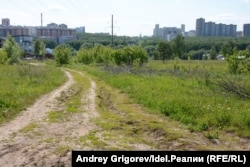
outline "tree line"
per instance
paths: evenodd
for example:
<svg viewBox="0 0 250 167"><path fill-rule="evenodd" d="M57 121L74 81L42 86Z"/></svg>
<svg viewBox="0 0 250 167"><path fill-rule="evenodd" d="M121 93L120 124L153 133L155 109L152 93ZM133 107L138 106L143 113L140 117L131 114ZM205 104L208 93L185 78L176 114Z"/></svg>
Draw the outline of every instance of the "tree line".
<svg viewBox="0 0 250 167"><path fill-rule="evenodd" d="M160 59L164 62L171 59L192 59L196 60L207 59L216 59L216 57L219 53L223 54L229 65L229 71L232 73L241 73L250 71L249 56L250 58L250 42L249 38L236 38L238 39L211 37L206 38L194 37L183 37L182 35L178 35L174 40L168 41L156 38L146 37L130 37L127 43L124 41L119 44L110 45L108 42L102 43L99 41L107 41L110 36L106 35L80 34L79 37L79 41L73 41L56 46L54 50L55 61L60 65L69 63L72 60L78 63L90 64L119 65L133 66L135 64L141 65L147 62L149 58L158 60ZM9 34L0 52L0 63L2 64L6 63L10 64L14 64L18 62L20 57L24 56L24 52L20 49L18 45L12 37ZM45 48L49 44L54 44L50 42L42 40L34 40L34 54L39 58L43 59L45 54ZM122 37L117 37L117 40L125 40ZM91 40L94 43L90 43Z"/></svg>
<svg viewBox="0 0 250 167"><path fill-rule="evenodd" d="M141 48L142 47L136 46L126 46L122 48L114 48L107 46L105 46L98 44L90 48L83 45L75 54L71 51L75 50L70 46L64 43L64 45L60 45L56 47L54 51L55 57L55 59L58 65L69 64L71 60L75 62L75 63L90 64L112 65L119 65L117 66L124 65L129 66L131 67L135 65L142 65L148 61L148 57L146 51Z"/></svg>

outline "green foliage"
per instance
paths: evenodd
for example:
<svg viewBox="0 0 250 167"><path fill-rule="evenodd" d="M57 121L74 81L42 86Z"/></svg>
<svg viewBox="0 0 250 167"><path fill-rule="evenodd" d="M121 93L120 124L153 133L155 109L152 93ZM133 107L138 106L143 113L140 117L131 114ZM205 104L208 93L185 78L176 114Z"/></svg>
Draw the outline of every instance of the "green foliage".
<svg viewBox="0 0 250 167"><path fill-rule="evenodd" d="M223 44L222 49L221 49L224 56L230 55L229 56L234 54L234 50L236 47L236 45L234 41L230 40L227 41L227 42Z"/></svg>
<svg viewBox="0 0 250 167"><path fill-rule="evenodd" d="M210 48L210 55L212 60L215 60L217 55L217 52L215 46L212 46L211 50Z"/></svg>
<svg viewBox="0 0 250 167"><path fill-rule="evenodd" d="M41 57L43 59L45 55L46 51L45 50L45 45L43 41L39 40L35 40L34 45L34 51L35 55Z"/></svg>
<svg viewBox="0 0 250 167"><path fill-rule="evenodd" d="M112 73L108 71L102 71L96 68L87 66L84 70L86 70L99 77L110 84L120 89L127 94L137 102L151 109L156 112L159 112L171 118L179 121L186 125L191 129L197 131L205 131L204 133L212 134L217 130L228 130L237 132L240 136L250 136L249 130L250 126L249 115L249 101L236 95L225 89L222 89L217 85L210 83L217 82L227 76L234 85L241 85L241 90L249 90L250 86L248 81L250 76L242 74L237 76L225 73L227 66L227 61L179 61L178 63L179 69L177 73L173 70L173 63L163 63L153 61L148 63L146 67L137 70L137 72L131 73L122 72L118 73Z"/></svg>
<svg viewBox="0 0 250 167"><path fill-rule="evenodd" d="M152 45L148 45L144 47L143 47L146 51L149 57L153 58L151 59L159 60L160 58L157 50L157 46Z"/></svg>
<svg viewBox="0 0 250 167"><path fill-rule="evenodd" d="M15 41L13 37L9 34L8 34L7 38L4 43L3 47L3 51L7 54L7 59L9 60L7 60L9 64L14 64L19 62L19 58L21 53L21 50L18 45Z"/></svg>
<svg viewBox="0 0 250 167"><path fill-rule="evenodd" d="M234 49L234 53L230 55L228 54L227 53L226 59L228 63L229 72L233 74L236 74L238 70L239 66L239 63L237 51L238 50Z"/></svg>
<svg viewBox="0 0 250 167"><path fill-rule="evenodd" d="M239 51L235 48L234 47L233 54L231 55L228 54L226 57L226 59L228 63L228 68L230 73L233 74L237 74L246 73L250 74L250 62L249 58L250 52L249 50Z"/></svg>
<svg viewBox="0 0 250 167"><path fill-rule="evenodd" d="M20 64L15 66L5 65L0 65L0 98L0 124L9 120L13 118L21 111L35 102L38 97L54 89L62 84L66 79L63 74L62 71L56 68L48 66L43 66L21 65Z"/></svg>
<svg viewBox="0 0 250 167"><path fill-rule="evenodd" d="M173 52L171 45L171 43L164 41L163 41L159 43L158 46L158 51L161 58L163 62L168 59L171 59Z"/></svg>
<svg viewBox="0 0 250 167"><path fill-rule="evenodd" d="M35 40L34 45L34 51L35 55L38 55L39 54L40 46L40 41L39 40Z"/></svg>
<svg viewBox="0 0 250 167"><path fill-rule="evenodd" d="M110 47L100 45L96 45L92 48L87 49L85 48L80 49L77 53L76 60L78 63L89 64L96 63L98 64L109 65L113 64L120 65L124 64L128 66L133 66L133 64L137 62L140 66L141 65L147 62L148 58L146 51L141 48L137 46L127 46L123 48L118 49L114 49Z"/></svg>
<svg viewBox="0 0 250 167"><path fill-rule="evenodd" d="M201 50L195 51L193 50L189 52L190 59L195 60L202 60L203 59L203 55L206 54L208 54L206 53L210 51L205 50Z"/></svg>
<svg viewBox="0 0 250 167"><path fill-rule="evenodd" d="M58 45L54 50L55 58L57 65L69 64L70 63L70 59L72 55L72 49L69 45L61 44L63 45Z"/></svg>
<svg viewBox="0 0 250 167"><path fill-rule="evenodd" d="M93 47L95 44L99 44L105 46L111 46L111 35L107 34L101 34L83 33L77 33L76 35L77 41L71 41L66 43L68 44L76 50L78 50L84 45L89 45ZM114 47L130 45L138 45L140 40L140 38L138 37L120 36L114 36L113 39L113 45Z"/></svg>
<svg viewBox="0 0 250 167"><path fill-rule="evenodd" d="M231 55L233 53L233 48L235 47L239 50L245 50L250 44L250 38L248 37L235 38L235 39L228 37L185 37L186 52L188 53L191 51L208 50L206 51L210 50L210 54L212 59L213 59L213 54L211 54L211 50L214 49L215 49L216 53L218 53L221 51L226 57L225 52L226 53L230 52ZM226 48L228 44L232 49L226 49ZM223 53L223 49L224 51L225 53Z"/></svg>
<svg viewBox="0 0 250 167"><path fill-rule="evenodd" d="M5 64L7 60L8 59L7 54L4 50L0 49L0 64Z"/></svg>
<svg viewBox="0 0 250 167"><path fill-rule="evenodd" d="M117 61L124 63L128 66L133 66L133 65L137 60L139 63L139 65L141 65L147 62L148 58L147 54L146 54L145 50L144 50L137 46L134 46L132 47L127 46L125 47L124 48L119 50L120 54L120 57L114 58L117 59L122 59Z"/></svg>
<svg viewBox="0 0 250 167"><path fill-rule="evenodd" d="M44 43L46 48L54 49L57 45L55 41L54 40L42 39L42 40Z"/></svg>
<svg viewBox="0 0 250 167"><path fill-rule="evenodd" d="M91 64L95 61L94 60L92 56L91 56L88 50L88 49L83 48L81 49L77 52L76 59L76 61L79 63L88 64L86 65Z"/></svg>
<svg viewBox="0 0 250 167"><path fill-rule="evenodd" d="M185 54L186 48L184 38L183 36L179 34L173 41L173 53L174 53L176 58L181 58L183 54L184 52Z"/></svg>
<svg viewBox="0 0 250 167"><path fill-rule="evenodd" d="M45 45L43 41L40 41L40 48L39 55L43 56L41 57L44 58L46 52L45 47Z"/></svg>

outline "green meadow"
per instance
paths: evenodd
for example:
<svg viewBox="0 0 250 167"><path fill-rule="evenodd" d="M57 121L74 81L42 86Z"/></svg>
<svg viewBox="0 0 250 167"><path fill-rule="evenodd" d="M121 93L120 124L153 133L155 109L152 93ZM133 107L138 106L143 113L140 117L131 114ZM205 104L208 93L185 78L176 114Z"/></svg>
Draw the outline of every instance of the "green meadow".
<svg viewBox="0 0 250 167"><path fill-rule="evenodd" d="M26 64L21 64L17 65L0 65L0 124L10 120L14 118L18 113L34 103L38 97L43 94L47 93L58 87L67 80L66 78L61 70L57 68L50 66L42 66L44 65L37 66Z"/></svg>
<svg viewBox="0 0 250 167"><path fill-rule="evenodd" d="M150 112L160 114L171 118L184 124L192 131L198 131L203 133L209 138L218 138L222 130L229 133L235 133L242 137L250 137L250 89L249 74L229 74L226 61L189 61L173 60L163 63L160 61L151 61L142 67L136 66L132 68L112 66L95 66L75 65L73 68L80 70L86 71L126 93L136 102L150 109Z"/></svg>

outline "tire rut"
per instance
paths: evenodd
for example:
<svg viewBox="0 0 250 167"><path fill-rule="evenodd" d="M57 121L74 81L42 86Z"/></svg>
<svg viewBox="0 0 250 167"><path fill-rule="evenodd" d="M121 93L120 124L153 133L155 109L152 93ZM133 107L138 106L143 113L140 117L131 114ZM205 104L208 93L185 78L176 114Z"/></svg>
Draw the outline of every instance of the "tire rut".
<svg viewBox="0 0 250 167"><path fill-rule="evenodd" d="M44 95L36 101L34 105L22 112L20 115L10 122L5 124L0 127L0 166L10 166L8 167L17 166L71 166L71 149L82 149L82 147L78 144L80 137L85 135L96 127L90 120L91 119L98 116L95 104L95 95L96 83L89 78L90 87L84 96L87 102L86 106L83 106L86 112L81 112L67 115L70 117L65 121L53 123L47 121L46 117L49 111L65 112L65 105L63 102L59 102L58 98L66 93L70 94L70 88L74 85L75 81L70 71L64 71L66 76L68 77L68 81L62 86L48 94ZM23 132L22 129L31 124L35 124L34 129L28 132ZM84 74L79 72L83 78Z"/></svg>

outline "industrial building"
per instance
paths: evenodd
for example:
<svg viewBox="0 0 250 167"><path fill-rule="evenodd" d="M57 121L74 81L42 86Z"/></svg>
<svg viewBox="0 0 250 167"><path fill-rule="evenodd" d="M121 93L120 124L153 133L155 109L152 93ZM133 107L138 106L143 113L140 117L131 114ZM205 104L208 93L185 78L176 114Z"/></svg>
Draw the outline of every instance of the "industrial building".
<svg viewBox="0 0 250 167"><path fill-rule="evenodd" d="M156 24L154 29L153 32L153 37L155 37L165 39L169 41L173 40L178 34L183 34L184 36L185 30L185 25L183 24L182 23L181 28L173 27L166 27L160 28L159 24Z"/></svg>

